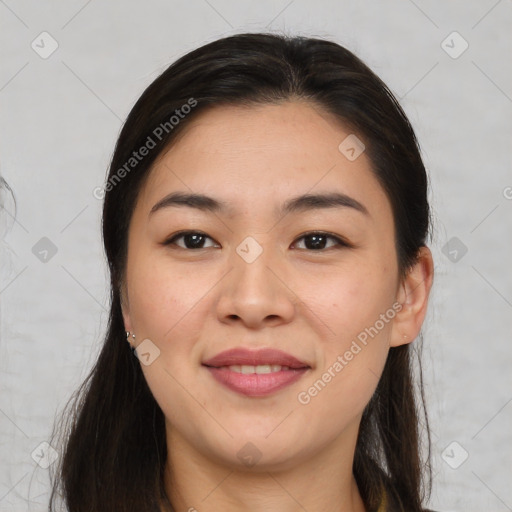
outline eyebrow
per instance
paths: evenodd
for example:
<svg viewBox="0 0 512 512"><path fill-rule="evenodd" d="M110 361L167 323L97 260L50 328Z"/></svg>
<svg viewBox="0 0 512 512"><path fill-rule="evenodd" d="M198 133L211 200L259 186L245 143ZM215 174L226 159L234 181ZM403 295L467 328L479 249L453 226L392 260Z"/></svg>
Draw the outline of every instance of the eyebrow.
<svg viewBox="0 0 512 512"><path fill-rule="evenodd" d="M276 213L279 215L283 215L319 209L334 208L351 208L365 215L370 215L367 209L362 203L344 193L332 193L305 194L287 200ZM216 199L203 194L178 192L174 192L167 195L156 203L152 208L149 214L150 216L154 213L165 208L174 207L185 207L194 208L202 211L216 213L227 213L229 209L227 204Z"/></svg>

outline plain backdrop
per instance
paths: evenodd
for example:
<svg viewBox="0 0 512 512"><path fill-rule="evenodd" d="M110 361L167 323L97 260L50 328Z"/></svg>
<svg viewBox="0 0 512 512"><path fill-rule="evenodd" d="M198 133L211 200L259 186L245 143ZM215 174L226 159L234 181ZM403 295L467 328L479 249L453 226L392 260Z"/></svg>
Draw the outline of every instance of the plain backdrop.
<svg viewBox="0 0 512 512"><path fill-rule="evenodd" d="M500 512L512 511L512 321L512 187L511 154L512 116L512 1L421 1L265 0L246 2L232 0L56 1L0 0L0 100L1 104L0 173L13 189L18 206L15 220L13 199L3 192L0 213L2 232L0 298L0 512L44 511L48 498L48 468L53 453L47 445L54 417L90 369L105 331L108 285L100 234L101 202L93 196L94 188L102 185L117 136L128 111L148 84L175 59L194 48L222 36L239 32L270 31L330 38L354 51L385 81L400 100L417 133L430 176L436 235L431 243L435 261L436 278L428 318L424 328L426 389L433 435L434 485L431 507L439 511Z"/></svg>

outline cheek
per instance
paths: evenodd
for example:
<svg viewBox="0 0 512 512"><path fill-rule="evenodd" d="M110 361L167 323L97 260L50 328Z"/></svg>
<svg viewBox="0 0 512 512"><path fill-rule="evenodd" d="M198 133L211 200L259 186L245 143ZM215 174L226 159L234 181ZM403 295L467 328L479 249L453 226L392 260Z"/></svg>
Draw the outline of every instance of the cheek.
<svg viewBox="0 0 512 512"><path fill-rule="evenodd" d="M195 306L204 294L209 280L190 271L185 272L170 267L163 262L147 265L136 261L129 283L130 293L130 311L136 330L146 337L154 338L163 342L168 339L177 324L184 318L192 312Z"/></svg>
<svg viewBox="0 0 512 512"><path fill-rule="evenodd" d="M349 278L331 281L329 289L317 297L314 307L325 324L329 327L330 335L319 340L317 348L317 357L318 365L310 379L306 380L297 399L300 404L304 405L308 417L317 418L330 418L322 426L326 433L335 436L341 425L361 414L374 392L385 364L389 348L389 339L394 312L392 308L393 297L385 280L381 274L360 276L353 275Z"/></svg>
<svg viewBox="0 0 512 512"><path fill-rule="evenodd" d="M201 337L203 328L205 315L211 306L207 292L212 286L206 276L198 276L191 273L159 268L155 265L132 276L131 291L134 297L130 299L130 310L136 322L135 332L140 332L140 340L148 338L158 347L159 355L150 365L140 365L153 395L169 420L174 424L180 424L182 417L189 418L197 415L198 402L191 398L191 391L196 384L200 368L198 362L200 357L198 341Z"/></svg>
<svg viewBox="0 0 512 512"><path fill-rule="evenodd" d="M367 264L353 265L342 268L334 269L324 275L315 275L309 274L309 278L302 277L297 286L298 294L314 311L330 331L330 338L345 340L357 335L360 331L371 326L392 306L395 296L395 275L384 266Z"/></svg>
<svg viewBox="0 0 512 512"><path fill-rule="evenodd" d="M152 261L152 265L145 265L140 261L135 263L130 284L130 313L138 340L149 339L158 347L159 355L154 364L142 368L150 386L156 395L163 391L165 401L171 396L178 397L180 390L179 382L183 384L195 378L199 367L201 345L199 341L204 338L205 322L212 314L212 292L220 278L212 269L201 268L193 269L188 266L186 270L175 265L171 266L165 258L158 259L154 255L146 261Z"/></svg>
<svg viewBox="0 0 512 512"><path fill-rule="evenodd" d="M319 336L317 351L318 368L314 376L317 380L320 375L319 389L325 384L331 390L326 392L320 402L328 403L342 396L355 407L370 398L384 366L387 356L392 323L396 313L392 306L394 302L395 276L387 267L376 265L359 265L332 273L329 280L316 281L317 293L313 293L312 288L313 282L304 281L307 286L302 288L302 293L309 298L305 301L317 317L316 324L319 328L323 324L323 335Z"/></svg>

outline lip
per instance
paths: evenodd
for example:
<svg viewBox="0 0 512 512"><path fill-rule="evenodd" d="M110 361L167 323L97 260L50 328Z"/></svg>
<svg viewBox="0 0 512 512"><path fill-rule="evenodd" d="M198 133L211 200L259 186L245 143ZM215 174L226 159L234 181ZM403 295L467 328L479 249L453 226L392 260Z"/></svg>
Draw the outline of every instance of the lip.
<svg viewBox="0 0 512 512"><path fill-rule="evenodd" d="M211 367L218 367L236 365L249 365L253 366L262 365L276 365L287 366L291 369L296 369L311 368L308 364L285 352L275 349L268 348L255 350L251 350L240 347L224 351L205 361L201 364Z"/></svg>
<svg viewBox="0 0 512 512"><path fill-rule="evenodd" d="M249 397L262 397L276 392L292 384L301 378L311 367L306 363L287 353L274 349L268 349L250 350L242 348L238 348L225 351L203 362L203 366L208 370L215 380L233 391ZM264 374L244 374L233 371L227 367L234 365L248 365L252 366L265 365L275 365L286 366L290 369Z"/></svg>

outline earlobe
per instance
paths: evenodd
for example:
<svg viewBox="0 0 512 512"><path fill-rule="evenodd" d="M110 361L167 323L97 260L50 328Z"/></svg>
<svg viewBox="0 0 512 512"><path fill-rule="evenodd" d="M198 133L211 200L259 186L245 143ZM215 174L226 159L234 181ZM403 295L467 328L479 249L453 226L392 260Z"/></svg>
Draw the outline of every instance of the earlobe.
<svg viewBox="0 0 512 512"><path fill-rule="evenodd" d="M417 259L404 278L400 286L397 298L402 307L394 319L393 324L390 346L399 346L413 341L419 335L427 310L429 296L433 281L433 272L434 272L432 255L430 250L425 246L420 248Z"/></svg>

